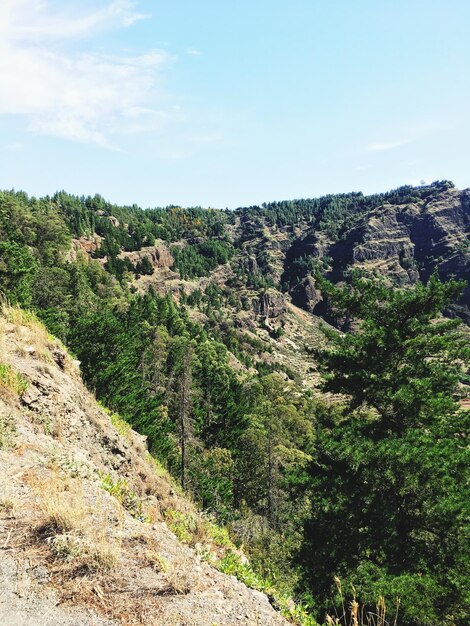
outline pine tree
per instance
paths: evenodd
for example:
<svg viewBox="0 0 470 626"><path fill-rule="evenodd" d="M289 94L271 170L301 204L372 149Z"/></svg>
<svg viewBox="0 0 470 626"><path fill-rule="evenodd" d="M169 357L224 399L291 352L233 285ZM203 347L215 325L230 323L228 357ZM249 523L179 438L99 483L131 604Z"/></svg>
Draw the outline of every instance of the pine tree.
<svg viewBox="0 0 470 626"><path fill-rule="evenodd" d="M439 319L440 311L459 295L463 285L452 281L443 285L435 275L426 286L420 284L410 289L392 289L383 284L355 278L351 288L339 288L323 283L322 288L339 314L349 311L354 316L353 331L345 335L329 331L330 345L320 356L326 375L325 390L343 395L344 402L318 415L318 439L315 459L310 468L311 515L306 526L301 560L311 587L320 598L333 593L332 578L336 575L355 585L361 600L372 607L381 594L390 600L401 597L400 624L425 626L446 623L463 626L465 619L465 561L469 556L465 536L469 502L467 481L468 459L464 433L468 432L469 411L460 411L455 395L464 364L470 357L468 339L458 329L459 321Z"/></svg>

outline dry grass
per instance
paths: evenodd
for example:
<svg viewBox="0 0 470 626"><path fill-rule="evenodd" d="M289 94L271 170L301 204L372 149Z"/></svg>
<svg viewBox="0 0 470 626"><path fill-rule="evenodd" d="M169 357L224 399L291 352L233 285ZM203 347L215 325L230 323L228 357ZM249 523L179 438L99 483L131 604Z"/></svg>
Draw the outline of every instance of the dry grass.
<svg viewBox="0 0 470 626"><path fill-rule="evenodd" d="M115 568L119 562L121 554L121 547L120 542L112 542L104 537L102 537L96 540L89 542L84 553L84 559L87 566L96 571L109 571Z"/></svg>
<svg viewBox="0 0 470 626"><path fill-rule="evenodd" d="M15 505L14 501L10 498L0 498L0 515L11 516L14 514Z"/></svg>
<svg viewBox="0 0 470 626"><path fill-rule="evenodd" d="M15 334L17 346L16 352L22 357L31 356L50 364L55 363L51 353L54 348L58 348L66 354L66 350L60 341L51 335L48 331L46 327L37 317L33 312L21 309L22 308L4 303L0 305L0 330L5 332L9 323L12 326L7 330ZM73 369L69 363L70 359L66 359L67 369Z"/></svg>
<svg viewBox="0 0 470 626"><path fill-rule="evenodd" d="M155 571L159 573L162 572L168 572L170 569L170 565L167 559L160 554L154 550L149 550L145 552L145 557L147 561Z"/></svg>
<svg viewBox="0 0 470 626"><path fill-rule="evenodd" d="M189 558L185 555L181 554L179 558L172 562L170 570L165 575L165 581L168 587L168 592L178 595L185 595L195 588L195 580L191 573L193 564Z"/></svg>
<svg viewBox="0 0 470 626"><path fill-rule="evenodd" d="M88 508L85 503L82 490L77 482L67 481L61 481L55 477L43 484L44 490L41 495L43 512L46 518L45 525L54 528L60 533L81 532L88 512Z"/></svg>
<svg viewBox="0 0 470 626"><path fill-rule="evenodd" d="M342 607L342 614L334 617L327 615L326 619L328 626L397 626L398 614L400 600L397 599L393 621L387 618L387 609L384 597L382 596L378 599L375 611L367 610L357 602L356 589L352 585L352 593L353 597L348 606L344 597L341 582L339 578L335 577L334 580L341 599Z"/></svg>
<svg viewBox="0 0 470 626"><path fill-rule="evenodd" d="M83 548L81 538L71 533L65 533L61 534L57 534L52 536L47 539L47 543L54 554L60 558L66 560L74 559L80 557L83 552Z"/></svg>
<svg viewBox="0 0 470 626"><path fill-rule="evenodd" d="M34 334L37 339L44 347L48 347L55 339L50 335L45 326L37 317L33 312L24 310L19 307L6 304L3 304L2 309L2 313L6 320L17 327L24 327L34 332Z"/></svg>
<svg viewBox="0 0 470 626"><path fill-rule="evenodd" d="M74 561L74 565L79 565L93 571L109 571L118 564L121 553L121 541L114 538L114 529L110 519L116 519L115 511L111 512L107 506L97 511L96 503L93 509L86 501L80 480L61 477L56 472L49 479L38 484L36 490L40 498L44 518L40 530L40 535L45 536L47 544L55 556L66 561ZM122 507L118 507L118 525L122 523Z"/></svg>

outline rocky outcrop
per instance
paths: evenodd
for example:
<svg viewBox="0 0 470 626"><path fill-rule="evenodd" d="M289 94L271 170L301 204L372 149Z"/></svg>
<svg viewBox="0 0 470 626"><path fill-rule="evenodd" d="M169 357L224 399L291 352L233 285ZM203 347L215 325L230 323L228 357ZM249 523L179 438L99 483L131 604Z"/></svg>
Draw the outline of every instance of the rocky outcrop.
<svg viewBox="0 0 470 626"><path fill-rule="evenodd" d="M252 300L252 306L255 314L270 319L279 317L287 311L287 307L284 295L275 290L267 290L258 297Z"/></svg>
<svg viewBox="0 0 470 626"><path fill-rule="evenodd" d="M315 281L311 276L307 276L291 291L292 301L294 304L311 313L315 311L320 302L322 302L322 296L320 291L315 286Z"/></svg>
<svg viewBox="0 0 470 626"><path fill-rule="evenodd" d="M120 258L127 258L135 265L145 257L149 260L154 269L169 269L173 264L174 260L167 245L163 241L159 241L153 246L142 247L140 251L126 252L122 252L117 256Z"/></svg>
<svg viewBox="0 0 470 626"><path fill-rule="evenodd" d="M116 228L118 228L120 227L120 223L118 219L114 216L110 215L109 217L108 215L108 219L112 225Z"/></svg>
<svg viewBox="0 0 470 626"><path fill-rule="evenodd" d="M247 273L256 275L260 273L260 269L256 257L252 256L245 257L240 260L240 267Z"/></svg>
<svg viewBox="0 0 470 626"><path fill-rule="evenodd" d="M76 238L72 239L72 244L71 249L68 255L68 259L72 261L76 260L77 254L81 252L90 257L97 249L101 247L102 239L100 236L95 234L94 236L88 237L84 237Z"/></svg>
<svg viewBox="0 0 470 626"><path fill-rule="evenodd" d="M401 205L384 204L357 218L354 224L335 241L328 241L313 229L308 230L293 242L285 258L285 278L290 279L295 262L302 258L311 258L329 268L328 276L335 282L343 280L352 269L358 269L372 276L383 277L402 285L415 283L419 280L426 281L436 269L443 280L452 278L468 280L470 273L470 247L468 242L470 233L470 190L461 191L450 188L431 194L427 199ZM304 276L294 276L298 280L291 280L292 287L290 292L294 302L308 310L318 312L317 294L311 281ZM467 288L462 298L453 311L470 322L470 287Z"/></svg>

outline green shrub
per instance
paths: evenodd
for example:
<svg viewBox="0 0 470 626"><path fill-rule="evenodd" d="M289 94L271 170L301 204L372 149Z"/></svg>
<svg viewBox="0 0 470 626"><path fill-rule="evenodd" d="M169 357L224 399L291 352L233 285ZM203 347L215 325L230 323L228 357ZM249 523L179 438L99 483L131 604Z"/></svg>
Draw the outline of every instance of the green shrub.
<svg viewBox="0 0 470 626"><path fill-rule="evenodd" d="M149 521L143 509L142 501L139 497L130 487L127 480L120 478L115 483L109 474L107 474L102 476L102 481L101 486L109 493L119 501L122 505L134 518L144 522Z"/></svg>
<svg viewBox="0 0 470 626"><path fill-rule="evenodd" d="M0 385L17 395L21 395L28 388L28 383L24 377L8 364L0 363Z"/></svg>

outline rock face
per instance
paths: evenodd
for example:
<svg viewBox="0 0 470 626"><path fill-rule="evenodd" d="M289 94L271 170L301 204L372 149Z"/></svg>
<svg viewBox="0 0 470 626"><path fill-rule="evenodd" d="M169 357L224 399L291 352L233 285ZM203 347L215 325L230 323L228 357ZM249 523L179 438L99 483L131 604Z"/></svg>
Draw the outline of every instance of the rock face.
<svg viewBox="0 0 470 626"><path fill-rule="evenodd" d="M287 305L284 297L280 292L273 290L268 290L258 297L253 299L252 302L253 309L256 315L259 315L270 319L279 317L287 311Z"/></svg>
<svg viewBox="0 0 470 626"><path fill-rule="evenodd" d="M351 269L358 269L370 275L388 278L401 285L412 284L419 280L426 281L436 269L442 279L468 279L470 275L470 247L468 242L470 231L470 190L461 191L451 188L432 195L428 200L400 205L385 204L359 217L351 227L343 233L341 239L327 242L312 229L303 232L301 236L294 240L286 255L285 264L286 273L294 262L302 257L311 257L320 262L325 261L330 270L328 275L334 281L341 281ZM305 279L294 285L291 291L293 302L311 311L318 312L320 303L311 280ZM454 311L470 323L470 287L468 287Z"/></svg>
<svg viewBox="0 0 470 626"><path fill-rule="evenodd" d="M169 269L173 264L174 260L167 246L164 242L158 242L153 246L143 247L141 250L133 252L121 252L118 256L121 258L127 258L135 265L145 257L147 257L154 269Z"/></svg>
<svg viewBox="0 0 470 626"><path fill-rule="evenodd" d="M82 252L89 256L93 253L100 247L102 242L102 238L98 235L94 235L93 237L84 237L72 239L72 246L68 258L72 261L77 259L77 253Z"/></svg>
<svg viewBox="0 0 470 626"><path fill-rule="evenodd" d="M117 228L120 226L120 223L118 219L114 216L110 215L109 217L108 215L108 219L113 226Z"/></svg>
<svg viewBox="0 0 470 626"><path fill-rule="evenodd" d="M311 276L308 276L300 282L296 287L294 287L291 293L293 302L297 305L311 313L315 311L320 302L322 302L322 296L320 291L315 286L315 282Z"/></svg>
<svg viewBox="0 0 470 626"><path fill-rule="evenodd" d="M240 266L248 273L253 274L259 274L259 268L258 263L256 257L249 256L241 260Z"/></svg>
<svg viewBox="0 0 470 626"><path fill-rule="evenodd" d="M81 381L78 368L58 342L52 340L43 327L0 316L1 361L15 370L28 387L21 392L0 383L0 547L0 625L35 626L45 623L59 626L163 626L174 624L231 626L235 624L278 626L287 625L287 621L273 609L266 596L214 568L207 554L215 561L224 553L212 552L214 540L205 538L202 519L191 503L176 493L164 471L156 468L146 449L145 439L103 411ZM172 511L179 516L191 516L199 530L194 542L187 545L179 541L167 523Z"/></svg>

